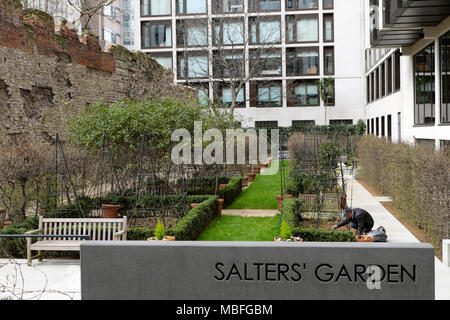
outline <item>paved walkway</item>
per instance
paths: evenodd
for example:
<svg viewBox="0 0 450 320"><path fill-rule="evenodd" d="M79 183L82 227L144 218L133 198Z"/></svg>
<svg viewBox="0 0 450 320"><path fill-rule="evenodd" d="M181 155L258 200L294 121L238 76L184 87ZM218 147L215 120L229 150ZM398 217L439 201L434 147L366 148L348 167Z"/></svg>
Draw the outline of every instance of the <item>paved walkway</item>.
<svg viewBox="0 0 450 320"><path fill-rule="evenodd" d="M392 215L377 199L385 200L385 198L378 197L378 199L372 195L360 184L356 181L348 181L347 185L348 201L348 205L352 207L360 207L370 212L374 219L375 223L374 228L381 226L385 228L388 235L388 242L420 242L417 238ZM441 300L441 299L450 300L450 268L445 267L443 263L439 259L435 258L435 295L436 299ZM350 196L352 192L354 196Z"/></svg>

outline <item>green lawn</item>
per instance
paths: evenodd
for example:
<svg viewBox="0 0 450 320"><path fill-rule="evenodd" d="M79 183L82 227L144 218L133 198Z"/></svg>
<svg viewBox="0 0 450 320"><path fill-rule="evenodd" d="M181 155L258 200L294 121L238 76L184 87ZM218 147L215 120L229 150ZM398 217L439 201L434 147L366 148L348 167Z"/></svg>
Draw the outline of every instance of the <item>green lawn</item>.
<svg viewBox="0 0 450 320"><path fill-rule="evenodd" d="M206 229L197 240L200 241L273 241L275 236L279 236L280 230L280 216L272 217L251 217L229 216L222 216L216 218Z"/></svg>
<svg viewBox="0 0 450 320"><path fill-rule="evenodd" d="M275 175L257 175L255 180L248 189L239 195L239 197L226 209L263 209L278 210L277 203L275 196L280 194L281 178L279 169ZM277 162L275 161L270 166Z"/></svg>

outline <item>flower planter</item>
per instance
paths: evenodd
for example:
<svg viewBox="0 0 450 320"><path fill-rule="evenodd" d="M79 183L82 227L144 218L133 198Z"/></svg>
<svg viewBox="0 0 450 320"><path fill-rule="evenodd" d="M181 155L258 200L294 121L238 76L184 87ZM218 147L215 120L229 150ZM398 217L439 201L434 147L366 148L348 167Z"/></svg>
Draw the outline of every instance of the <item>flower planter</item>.
<svg viewBox="0 0 450 320"><path fill-rule="evenodd" d="M276 195L277 205L278 207L278 211L281 212L281 205L283 198L283 196L281 195Z"/></svg>
<svg viewBox="0 0 450 320"><path fill-rule="evenodd" d="M261 167L254 167L254 172L257 174L259 174L261 169Z"/></svg>
<svg viewBox="0 0 450 320"><path fill-rule="evenodd" d="M156 237L151 237L147 238L147 241L158 241L158 238Z"/></svg>
<svg viewBox="0 0 450 320"><path fill-rule="evenodd" d="M192 203L190 204L191 208L194 208L198 206L198 203Z"/></svg>
<svg viewBox="0 0 450 320"><path fill-rule="evenodd" d="M218 215L220 216L222 215L222 211L224 200L225 199L218 199L219 205Z"/></svg>
<svg viewBox="0 0 450 320"><path fill-rule="evenodd" d="M358 242L373 242L373 240L374 240L372 236L366 236L364 235L362 236L358 239L357 237L356 240Z"/></svg>
<svg viewBox="0 0 450 320"><path fill-rule="evenodd" d="M345 194L341 194L340 199L340 207L341 209L345 209L346 205L346 196Z"/></svg>
<svg viewBox="0 0 450 320"><path fill-rule="evenodd" d="M256 174L257 173L249 173L248 176L248 180L249 182L253 182L255 180Z"/></svg>
<svg viewBox="0 0 450 320"><path fill-rule="evenodd" d="M161 240L164 241L175 241L175 237L173 236L166 236Z"/></svg>
<svg viewBox="0 0 450 320"><path fill-rule="evenodd" d="M106 218L117 218L120 207L120 205L108 204L102 204L101 211L102 209L103 217Z"/></svg>
<svg viewBox="0 0 450 320"><path fill-rule="evenodd" d="M282 237L275 237L274 240L276 242L281 242L283 240Z"/></svg>
<svg viewBox="0 0 450 320"><path fill-rule="evenodd" d="M279 236L280 237L275 237L274 240L276 242L303 242L303 239L299 237L292 237L288 239L284 240L283 239L283 238Z"/></svg>
<svg viewBox="0 0 450 320"><path fill-rule="evenodd" d="M7 228L11 225L11 221L4 221L4 223L2 227L3 228Z"/></svg>
<svg viewBox="0 0 450 320"><path fill-rule="evenodd" d="M227 186L227 184L220 184L220 187L219 185L220 190L221 190Z"/></svg>
<svg viewBox="0 0 450 320"><path fill-rule="evenodd" d="M268 166L267 162L266 164L261 164L261 168L266 169Z"/></svg>
<svg viewBox="0 0 450 320"><path fill-rule="evenodd" d="M242 184L243 186L247 186L248 185L248 181L249 179L247 176L246 178L242 178Z"/></svg>

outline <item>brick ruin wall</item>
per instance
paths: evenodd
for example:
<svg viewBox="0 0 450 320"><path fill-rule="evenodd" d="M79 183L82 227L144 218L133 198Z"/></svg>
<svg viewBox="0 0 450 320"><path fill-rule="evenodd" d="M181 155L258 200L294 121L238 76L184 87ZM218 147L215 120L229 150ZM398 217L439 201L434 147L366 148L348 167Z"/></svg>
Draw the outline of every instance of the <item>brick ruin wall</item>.
<svg viewBox="0 0 450 320"><path fill-rule="evenodd" d="M84 109L88 105L102 100L111 103L125 97L138 98L157 94L179 98L186 97L188 92L192 92L189 88L173 85L173 72L161 66L152 58L142 53L132 52L120 46L111 46L102 51L98 43L98 38L92 35L78 36L75 31L69 30L63 21L56 26L50 16L37 10L24 10L17 0L0 0L0 137L15 137L28 133L36 133L53 138L56 132L64 133L68 117Z"/></svg>

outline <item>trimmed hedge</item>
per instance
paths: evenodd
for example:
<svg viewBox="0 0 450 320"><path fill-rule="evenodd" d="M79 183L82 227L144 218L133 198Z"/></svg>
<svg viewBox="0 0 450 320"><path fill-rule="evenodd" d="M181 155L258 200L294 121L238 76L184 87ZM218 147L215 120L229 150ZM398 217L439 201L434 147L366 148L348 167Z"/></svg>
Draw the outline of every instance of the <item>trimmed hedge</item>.
<svg viewBox="0 0 450 320"><path fill-rule="evenodd" d="M223 189L219 191L219 195L224 199L224 207L226 207L232 204L235 199L242 193L242 177L234 177L230 179L228 183Z"/></svg>
<svg viewBox="0 0 450 320"><path fill-rule="evenodd" d="M281 219L282 221L286 221L291 229L298 227L301 225L301 219L302 221L301 213L302 205L301 200L300 200L296 198L285 198L282 203L281 214Z"/></svg>
<svg viewBox="0 0 450 320"><path fill-rule="evenodd" d="M187 215L180 220L177 224L171 231L172 235L175 236L176 240L196 240L198 237L217 215L218 213L218 196L212 196L207 200L202 202L195 208L189 211Z"/></svg>
<svg viewBox="0 0 450 320"><path fill-rule="evenodd" d="M26 258L27 245L26 244L26 238L0 238L0 256L3 257ZM37 217L30 217L19 223L12 224L8 227L4 229L0 229L0 234L22 234L28 231L38 229L38 221L39 221Z"/></svg>
<svg viewBox="0 0 450 320"><path fill-rule="evenodd" d="M355 242L356 238L354 234L350 231L327 230L310 228L303 228L299 227L301 228L296 228L292 229L292 235L294 236L301 237L304 241L311 242Z"/></svg>

